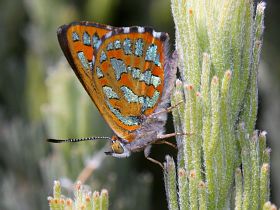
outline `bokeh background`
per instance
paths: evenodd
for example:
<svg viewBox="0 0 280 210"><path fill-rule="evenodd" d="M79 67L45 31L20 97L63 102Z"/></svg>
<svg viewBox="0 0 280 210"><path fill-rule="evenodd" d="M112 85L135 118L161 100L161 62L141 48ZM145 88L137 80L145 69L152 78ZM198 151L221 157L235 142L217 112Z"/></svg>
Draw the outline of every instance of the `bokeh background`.
<svg viewBox="0 0 280 210"><path fill-rule="evenodd" d="M174 50L174 26L168 0L24 0L0 0L0 66L1 70L0 83L0 209L6 210L23 209L48 209L47 196L52 194L52 181L59 179L63 186L63 193L71 197L71 185L78 179L82 180L93 189L100 190L104 188L109 189L110 201L110 209L116 210L143 209L152 210L167 209L161 169L143 158L143 154L135 154L129 159L117 159L103 155L105 144L101 142L86 142L77 144L49 145L44 139L51 137L61 138L95 136L111 136L112 133L81 86L65 59L59 47L56 36L56 30L58 26L76 20L87 20L115 26L147 25L152 26L158 31L164 31L170 34L170 49ZM271 183L272 193L272 202L280 207L280 140L279 136L280 124L280 2L276 0L268 0L267 5L265 23L266 27L264 39L264 44L259 76L259 110L257 128L268 132L268 142L272 150L272 179ZM174 154L175 150L162 145L152 149L152 156L163 162L165 154ZM172 131L172 120L169 120L167 131Z"/></svg>

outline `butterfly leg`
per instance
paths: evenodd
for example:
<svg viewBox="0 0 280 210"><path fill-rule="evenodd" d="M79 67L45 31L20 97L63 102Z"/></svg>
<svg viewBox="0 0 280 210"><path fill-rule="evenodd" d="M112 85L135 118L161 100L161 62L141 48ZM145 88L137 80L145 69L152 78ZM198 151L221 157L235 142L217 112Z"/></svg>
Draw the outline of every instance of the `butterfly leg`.
<svg viewBox="0 0 280 210"><path fill-rule="evenodd" d="M152 145L148 145L144 150L144 152L145 158L154 163L158 165L163 169L164 169L164 167L162 163L157 160L153 159L154 158L149 157Z"/></svg>
<svg viewBox="0 0 280 210"><path fill-rule="evenodd" d="M168 113L171 112L171 111L182 103L183 103L183 99L182 101L180 101L176 104L167 108L164 109L160 111L154 113L149 116L152 117L156 115L164 113Z"/></svg>
<svg viewBox="0 0 280 210"><path fill-rule="evenodd" d="M157 141L153 144L160 144L162 143L167 144L175 148L177 148L176 145L173 144L164 140L164 139L173 137L179 135L185 135L187 134L179 133L171 133L169 134L165 134L157 135ZM154 159L149 156L150 154L152 145L151 144L147 146L146 146L144 150L144 152L145 158L146 158L150 161L158 165L163 169L164 169L164 167L162 163L157 160Z"/></svg>
<svg viewBox="0 0 280 210"><path fill-rule="evenodd" d="M160 140L166 139L169 138L174 137L178 135L191 135L189 134L181 133L177 133L173 132L175 133L163 134L161 134L157 135L157 139Z"/></svg>
<svg viewBox="0 0 280 210"><path fill-rule="evenodd" d="M164 140L161 140L157 141L153 144L165 144L170 146L174 148L175 149L177 149L177 146L174 144L170 142Z"/></svg>
<svg viewBox="0 0 280 210"><path fill-rule="evenodd" d="M163 140L164 139L174 137L180 135L190 135L192 134L177 133L169 133L171 134L166 134L158 135L157 138L158 140L153 144L165 144L170 146L176 149L177 149L177 145L174 144L170 142Z"/></svg>

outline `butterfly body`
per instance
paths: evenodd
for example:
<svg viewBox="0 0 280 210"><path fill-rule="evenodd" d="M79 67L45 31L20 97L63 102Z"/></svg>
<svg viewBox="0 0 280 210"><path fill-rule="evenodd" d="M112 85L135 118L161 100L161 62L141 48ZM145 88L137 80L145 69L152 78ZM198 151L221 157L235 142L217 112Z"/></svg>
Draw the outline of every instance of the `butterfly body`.
<svg viewBox="0 0 280 210"><path fill-rule="evenodd" d="M112 138L112 151L107 153L116 157L127 157L132 152L143 150L155 142L165 131L164 127L167 119L167 113L162 111L167 107L171 90L175 79L176 69L172 68L167 56L168 34L160 32L155 32L152 28L135 26L131 27L114 27L95 23L85 22L75 22L68 25L64 25L59 28L57 33L60 45L67 59L75 73L107 123L117 136Z"/></svg>

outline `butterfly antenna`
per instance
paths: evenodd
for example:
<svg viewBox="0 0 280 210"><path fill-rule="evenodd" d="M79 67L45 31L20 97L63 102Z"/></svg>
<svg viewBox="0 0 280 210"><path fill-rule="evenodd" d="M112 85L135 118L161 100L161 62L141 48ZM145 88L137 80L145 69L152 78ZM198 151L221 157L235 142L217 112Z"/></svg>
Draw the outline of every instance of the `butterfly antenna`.
<svg viewBox="0 0 280 210"><path fill-rule="evenodd" d="M58 143L73 142L89 141L100 140L104 139L108 140L112 140L111 139L110 137L104 137L100 136L102 137L92 137L80 138L76 139L78 138L62 139L47 139L48 142L54 143Z"/></svg>

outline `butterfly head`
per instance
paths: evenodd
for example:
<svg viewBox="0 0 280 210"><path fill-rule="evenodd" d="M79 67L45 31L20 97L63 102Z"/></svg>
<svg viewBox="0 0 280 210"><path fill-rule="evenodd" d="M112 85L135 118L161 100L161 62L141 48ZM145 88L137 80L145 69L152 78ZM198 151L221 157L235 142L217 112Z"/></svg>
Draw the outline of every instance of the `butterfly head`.
<svg viewBox="0 0 280 210"><path fill-rule="evenodd" d="M131 152L128 147L126 141L116 136L111 137L113 138L107 137L91 137L75 139L74 138L66 139L47 139L48 142L55 143L59 143L70 142L72 143L84 141L88 141L105 140L109 140L111 143L111 151L105 152L105 154L110 155L114 157L121 158L129 157L131 153Z"/></svg>
<svg viewBox="0 0 280 210"><path fill-rule="evenodd" d="M113 136L111 140L111 150L113 151L105 152L107 155L110 155L114 157L121 158L129 157L131 153L129 149L128 149L126 145L122 140L122 139L116 136Z"/></svg>

